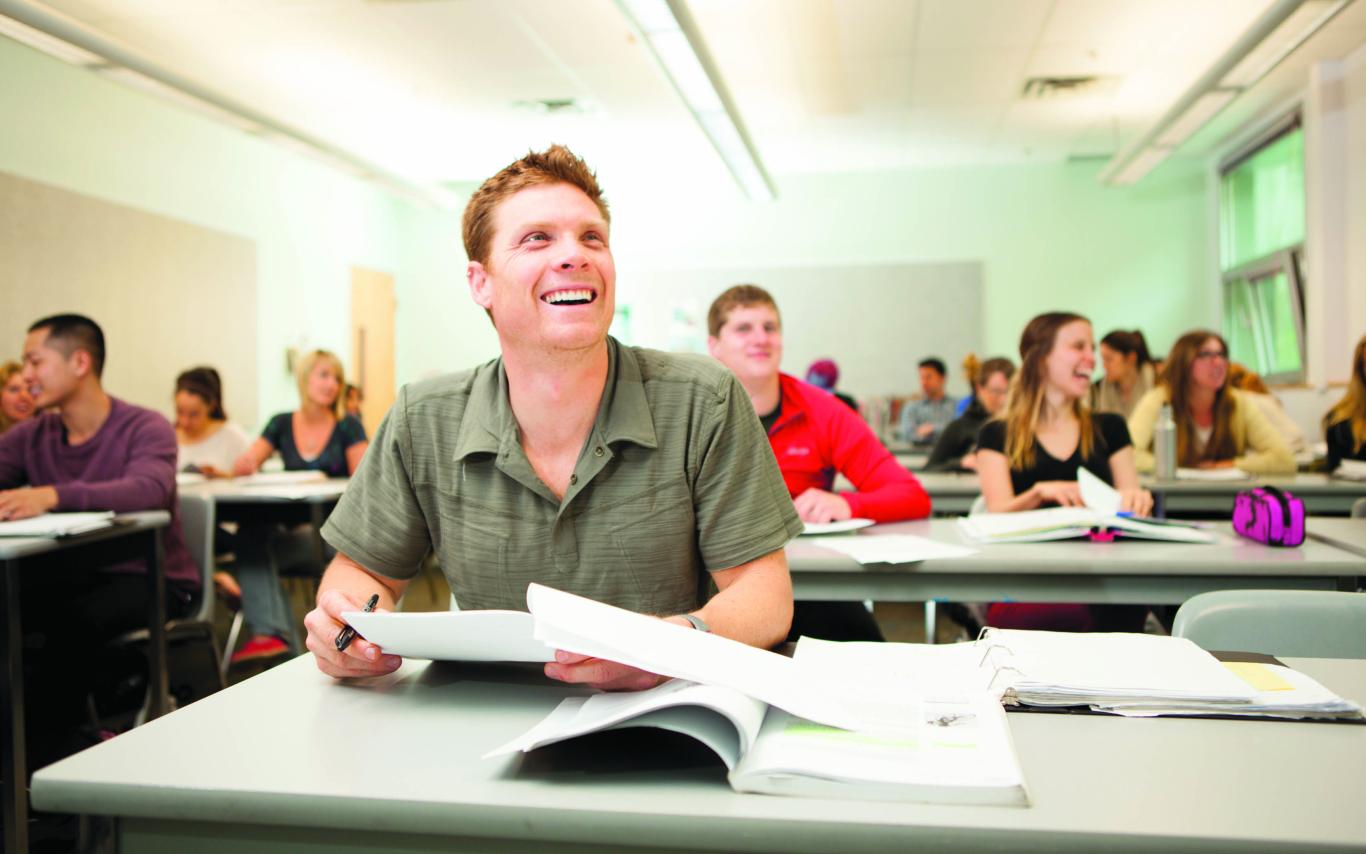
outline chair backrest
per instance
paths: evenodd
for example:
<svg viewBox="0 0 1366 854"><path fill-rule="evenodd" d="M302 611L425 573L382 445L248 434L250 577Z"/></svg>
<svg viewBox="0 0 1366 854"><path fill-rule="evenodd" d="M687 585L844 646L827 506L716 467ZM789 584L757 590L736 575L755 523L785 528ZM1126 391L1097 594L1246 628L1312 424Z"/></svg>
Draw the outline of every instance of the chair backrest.
<svg viewBox="0 0 1366 854"><path fill-rule="evenodd" d="M1366 658L1366 593L1323 591L1271 590L1225 590L1198 594L1181 605L1175 617L1172 635L1188 638L1206 650L1254 652L1272 655L1335 658Z"/></svg>
<svg viewBox="0 0 1366 854"><path fill-rule="evenodd" d="M214 551L215 517L215 506L212 500L202 495L180 492L179 497L179 517L186 546L201 572L202 587L199 607L192 619L210 622L214 619L214 585L213 576L215 569Z"/></svg>
<svg viewBox="0 0 1366 854"><path fill-rule="evenodd" d="M1355 499L1350 511L1351 518L1361 518L1366 517L1366 497Z"/></svg>

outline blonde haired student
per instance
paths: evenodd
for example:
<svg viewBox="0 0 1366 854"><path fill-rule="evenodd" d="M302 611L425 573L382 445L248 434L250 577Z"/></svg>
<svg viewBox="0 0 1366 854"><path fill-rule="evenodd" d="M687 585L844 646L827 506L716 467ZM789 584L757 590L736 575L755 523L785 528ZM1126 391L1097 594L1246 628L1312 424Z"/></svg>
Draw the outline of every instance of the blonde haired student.
<svg viewBox="0 0 1366 854"><path fill-rule="evenodd" d="M1199 329L1182 335L1169 351L1158 385L1140 400L1127 424L1134 443L1138 469L1149 472L1154 468L1153 437L1162 405L1170 403L1176 425L1177 466L1192 468L1234 467L1253 474L1295 472L1295 461L1285 441L1252 401L1230 385L1227 344L1217 332Z"/></svg>
<svg viewBox="0 0 1366 854"><path fill-rule="evenodd" d="M239 457L233 469L239 475L253 474L274 451L279 451L286 470L319 470L331 477L347 477L355 471L368 445L361 422L344 414L342 390L345 383L341 361L329 351L316 350L303 356L296 371L300 400L300 409L272 416L259 438ZM294 637L292 613L278 579L277 565L289 562L284 558L271 559L271 552L306 555L313 542L311 534L252 524L243 526L238 535L236 575L242 591L242 610L254 634L232 657L233 662L282 656L290 651Z"/></svg>
<svg viewBox="0 0 1366 854"><path fill-rule="evenodd" d="M35 413L34 402L22 375L22 367L19 362L11 361L0 366L0 434L6 432L10 427L32 418Z"/></svg>
<svg viewBox="0 0 1366 854"><path fill-rule="evenodd" d="M1341 400L1324 416L1323 424L1327 446L1326 470L1333 471L1338 467L1343 459L1366 460L1366 335L1357 342L1353 354L1352 369L1347 391Z"/></svg>

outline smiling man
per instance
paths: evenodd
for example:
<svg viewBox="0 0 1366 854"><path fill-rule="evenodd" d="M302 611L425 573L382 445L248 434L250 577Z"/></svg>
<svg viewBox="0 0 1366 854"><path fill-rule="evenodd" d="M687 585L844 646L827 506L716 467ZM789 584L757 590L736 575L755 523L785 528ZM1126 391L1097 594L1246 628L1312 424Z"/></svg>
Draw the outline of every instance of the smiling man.
<svg viewBox="0 0 1366 854"><path fill-rule="evenodd" d="M0 436L0 520L24 519L50 511L113 511L168 510L173 517L163 539L168 615L175 618L188 612L200 585L199 574L184 543L178 521L175 476L177 448L174 430L164 416L110 396L101 383L106 348L103 332L91 318L68 313L41 319L30 327L23 348L23 377L41 413ZM146 626L148 588L144 561L131 561L112 566L66 565L51 573L23 573L20 583L25 635L26 704L32 767L37 768L84 745L72 733L86 717L86 698L93 682L97 652L107 640L129 629Z"/></svg>
<svg viewBox="0 0 1366 854"><path fill-rule="evenodd" d="M926 517L931 511L930 499L913 475L899 464L860 417L827 392L780 371L783 347L781 320L776 303L767 291L754 285L736 285L716 298L708 311L708 352L736 375L762 422L795 508L804 522L822 523L859 517L885 523ZM834 640L881 640L880 630L860 603L798 603L792 634L794 638L801 633ZM853 484L855 490L834 492L834 479L838 472Z"/></svg>
<svg viewBox="0 0 1366 854"><path fill-rule="evenodd" d="M709 359L624 347L606 334L614 313L615 279L607 204L591 170L566 148L558 146L525 156L485 182L471 198L462 222L472 300L488 312L498 334L501 356L472 370L407 386L401 392L322 535L340 552L322 580L316 608L307 618L309 648L323 671L337 677L387 674L401 662L363 639L336 651L341 612L358 608L373 594L391 609L426 554L434 550L461 609L524 609L527 583L537 582L763 647L782 641L790 624L792 595L783 546L802 529L747 397L731 375ZM545 670L550 677L608 688L640 688L660 678L624 665L562 653Z"/></svg>

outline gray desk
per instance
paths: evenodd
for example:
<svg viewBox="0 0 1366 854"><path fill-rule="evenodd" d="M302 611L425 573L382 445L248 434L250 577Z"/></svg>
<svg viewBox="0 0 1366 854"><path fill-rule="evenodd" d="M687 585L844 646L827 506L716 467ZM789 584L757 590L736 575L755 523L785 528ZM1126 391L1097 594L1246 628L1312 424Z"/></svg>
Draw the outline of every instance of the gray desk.
<svg viewBox="0 0 1366 854"><path fill-rule="evenodd" d="M129 559L145 559L148 565L149 603L148 683L153 693L148 715L155 718L167 708L167 691L163 546L160 530L170 523L170 514L162 510L118 516L116 525L83 534L60 538L0 538L0 610L5 622L0 629L0 657L5 661L0 676L0 728L4 734L0 747L0 790L3 794L4 852L27 852L27 795L25 789L28 771L25 738L22 631L20 601L21 573L37 571L59 572L73 564L105 565Z"/></svg>
<svg viewBox="0 0 1366 854"><path fill-rule="evenodd" d="M941 472L913 472L931 498L932 512L938 516L954 516L967 514L980 492L979 480L976 473Z"/></svg>
<svg viewBox="0 0 1366 854"><path fill-rule="evenodd" d="M1366 495L1366 483L1335 478L1324 474L1303 473L1292 475L1261 475L1240 481L1208 481L1182 480L1160 481L1145 477L1143 482L1161 502L1163 511L1169 514L1191 514L1230 517L1235 493L1260 485L1269 484L1287 489L1302 500L1308 513L1319 515L1347 516L1354 501Z"/></svg>
<svg viewBox="0 0 1366 854"><path fill-rule="evenodd" d="M1366 518L1334 518L1310 517L1306 523L1306 532L1310 538L1327 543L1341 549L1366 557Z"/></svg>
<svg viewBox="0 0 1366 854"><path fill-rule="evenodd" d="M527 729L571 690L547 681L534 669L413 662L376 684L336 684L302 657L39 772L33 797L40 808L119 815L122 852L331 850L344 842L346 851L521 850L552 846L570 850L696 850L800 852L1066 850L1205 852L1359 851L1366 842L1366 812L1360 809L1361 768L1366 767L1366 728L1349 725L1031 714L1010 714L1013 737L1033 804L1027 808L887 804L735 794L726 785L721 767L652 758L641 750L608 762L591 749L483 761L482 753ZM1290 662L1350 698L1366 700L1366 661L1301 659Z"/></svg>
<svg viewBox="0 0 1366 854"><path fill-rule="evenodd" d="M1215 528L1219 542L1211 545L1126 540L1104 543L1075 540L1041 543L980 545L964 537L954 519L931 519L866 528L856 536L904 533L980 549L974 556L898 565L878 564L863 566L843 554L816 546L807 538L798 538L786 548L798 599L861 601L1015 601L1132 604L1179 604L1197 593L1232 588L1355 590L1360 576L1366 576L1366 558L1312 538L1298 549L1271 548L1234 535L1225 523Z"/></svg>
<svg viewBox="0 0 1366 854"><path fill-rule="evenodd" d="M344 478L290 485L284 484L268 487L245 486L230 480L217 480L181 487L183 492L201 495L214 502L216 522L265 525L308 525L312 528L314 556L319 567L326 564L324 544L319 531L350 481Z"/></svg>

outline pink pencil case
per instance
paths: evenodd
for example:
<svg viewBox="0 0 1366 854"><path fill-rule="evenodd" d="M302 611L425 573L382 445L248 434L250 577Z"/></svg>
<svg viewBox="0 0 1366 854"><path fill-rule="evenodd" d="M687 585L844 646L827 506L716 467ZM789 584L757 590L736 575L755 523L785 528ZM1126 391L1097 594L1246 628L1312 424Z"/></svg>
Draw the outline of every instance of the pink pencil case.
<svg viewBox="0 0 1366 854"><path fill-rule="evenodd" d="M1303 502L1287 491L1270 485L1239 492L1235 499L1232 521L1235 533L1266 545L1296 547L1303 543L1305 536L1305 512Z"/></svg>

